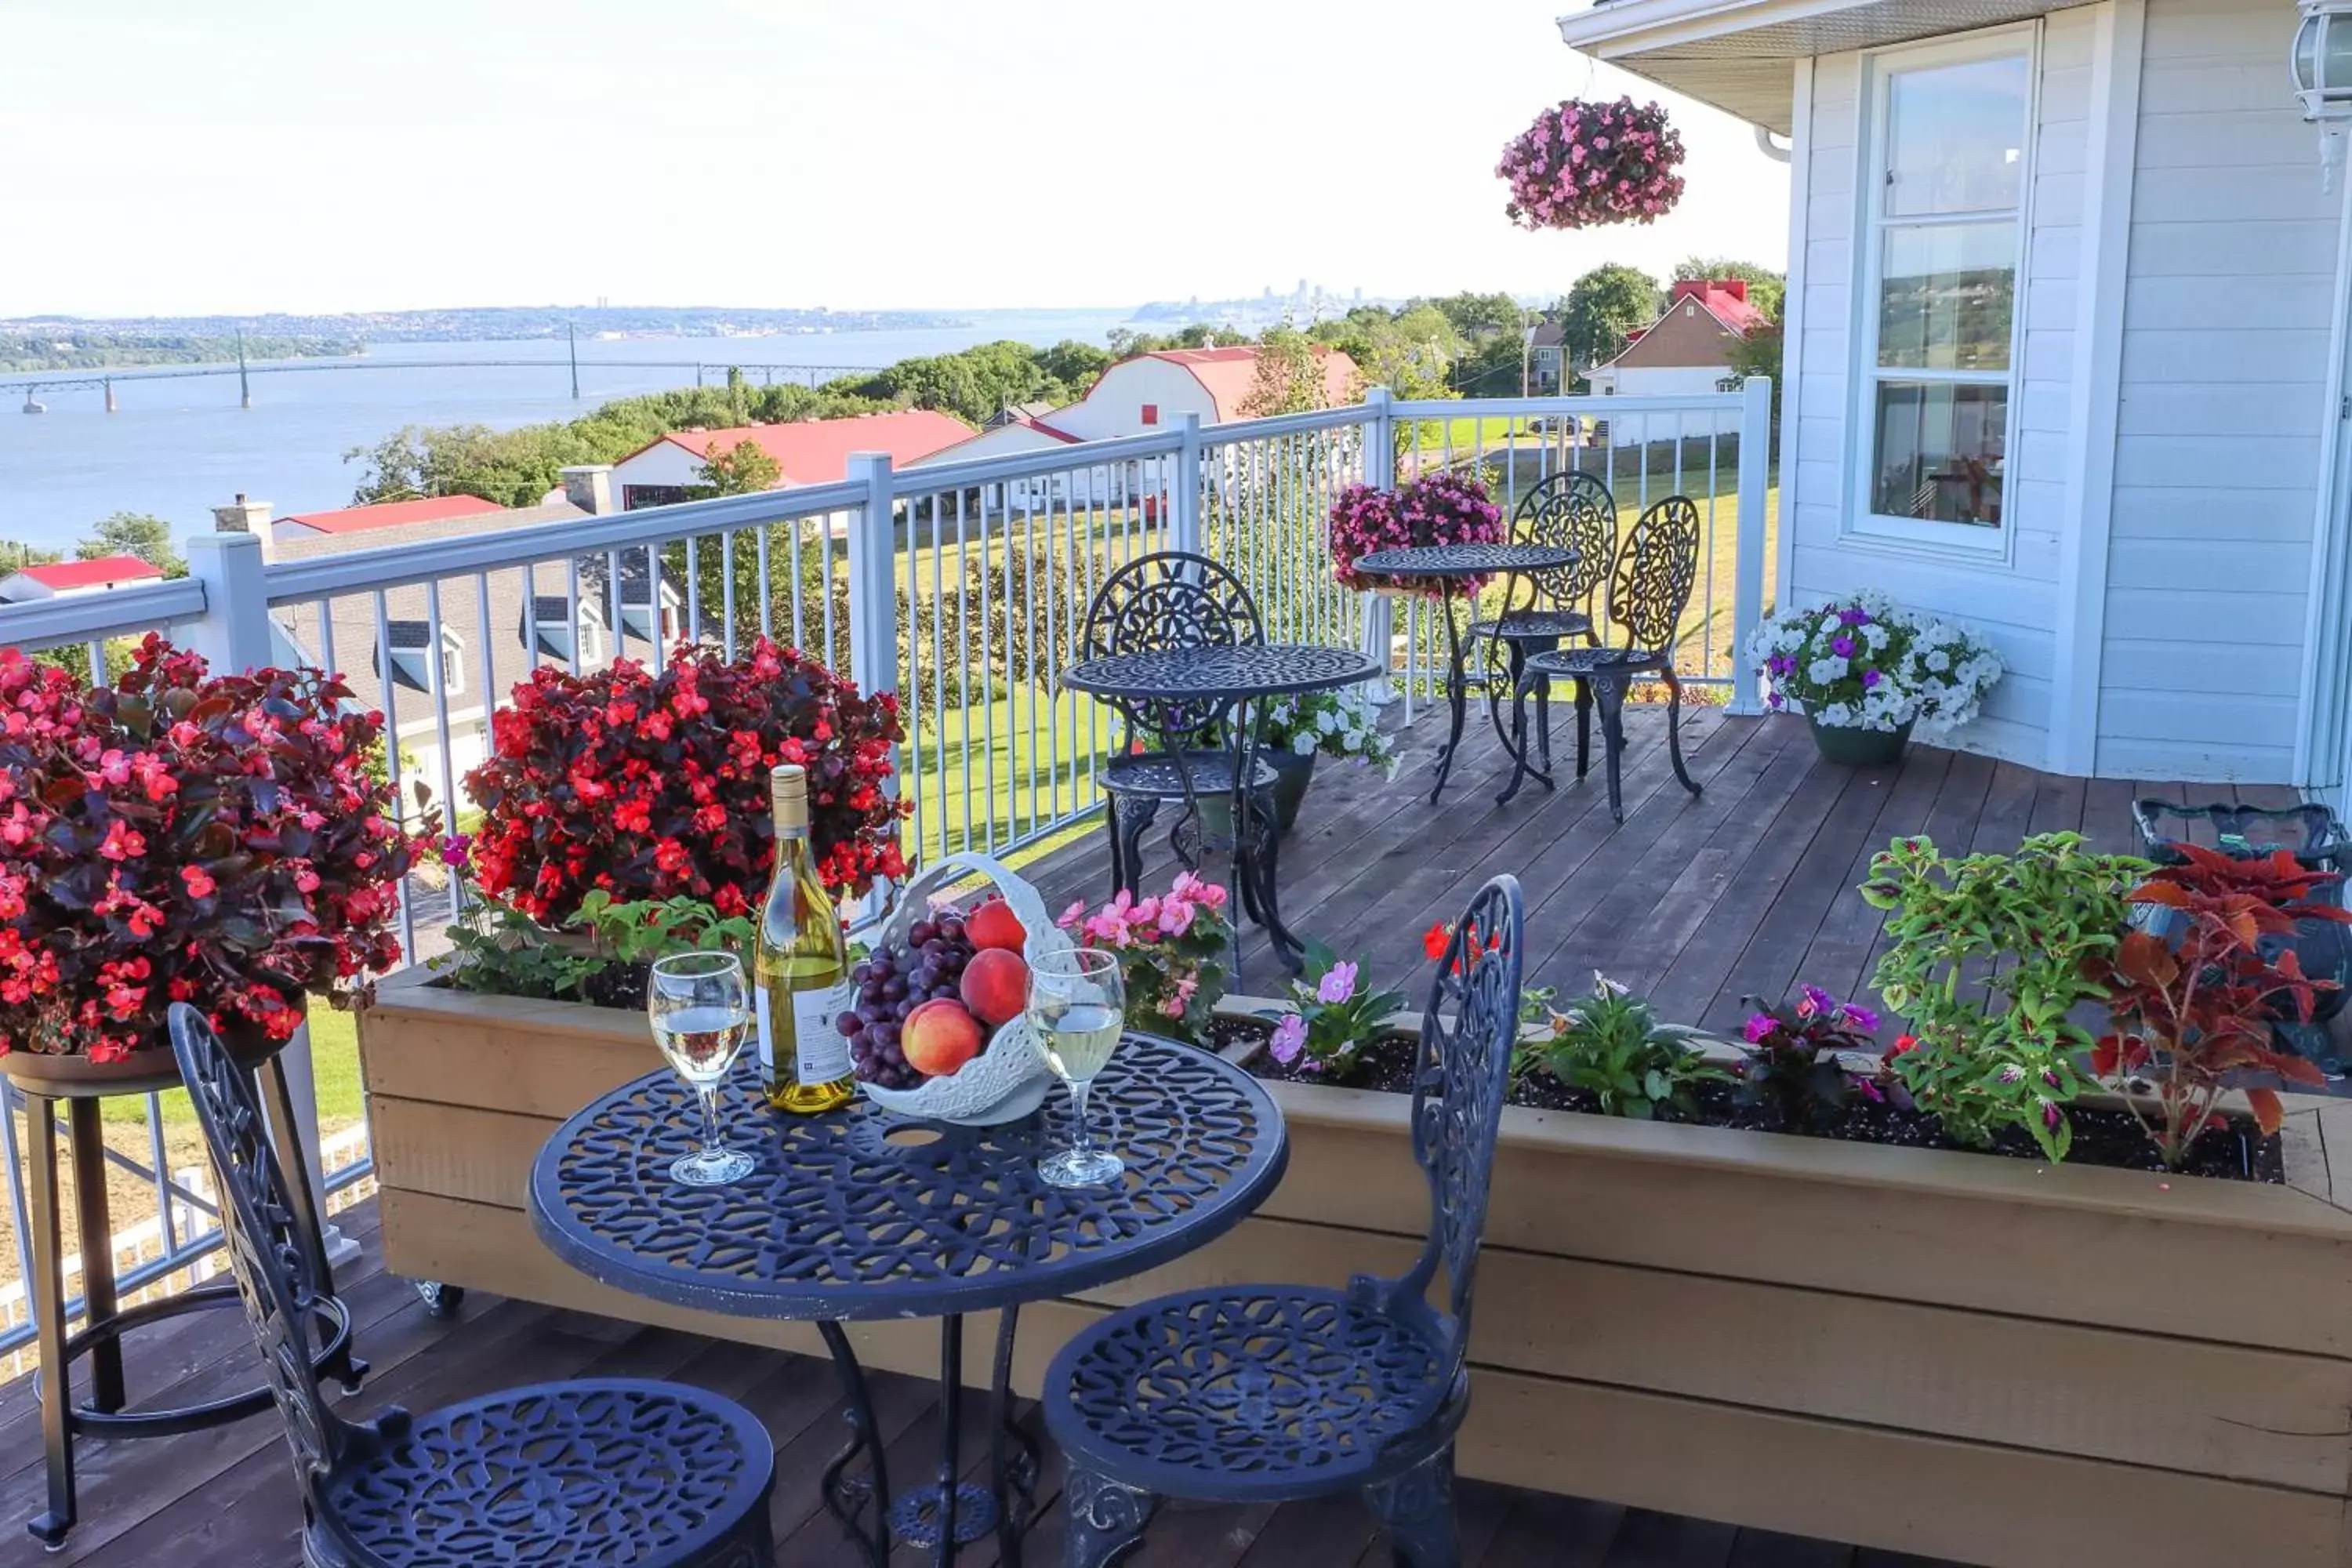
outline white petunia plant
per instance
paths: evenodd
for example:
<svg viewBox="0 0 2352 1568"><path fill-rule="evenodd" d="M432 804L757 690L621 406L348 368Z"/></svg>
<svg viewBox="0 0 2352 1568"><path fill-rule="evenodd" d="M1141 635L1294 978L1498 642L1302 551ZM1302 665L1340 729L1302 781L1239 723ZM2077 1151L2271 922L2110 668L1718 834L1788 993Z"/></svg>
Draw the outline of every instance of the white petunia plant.
<svg viewBox="0 0 2352 1568"><path fill-rule="evenodd" d="M1261 744L1298 755L1318 754L1381 767L1392 777L1401 761L1394 737L1381 726L1379 710L1359 688L1334 692L1318 692L1271 700L1262 708Z"/></svg>
<svg viewBox="0 0 2352 1568"><path fill-rule="evenodd" d="M1759 628L1748 650L1770 683L1769 707L1805 712L1825 725L1889 731L1912 723L1931 735L1955 730L1977 717L1985 695L2004 672L2000 656L1958 624L1898 607L1876 593L1865 592L1823 605L1776 612Z"/></svg>

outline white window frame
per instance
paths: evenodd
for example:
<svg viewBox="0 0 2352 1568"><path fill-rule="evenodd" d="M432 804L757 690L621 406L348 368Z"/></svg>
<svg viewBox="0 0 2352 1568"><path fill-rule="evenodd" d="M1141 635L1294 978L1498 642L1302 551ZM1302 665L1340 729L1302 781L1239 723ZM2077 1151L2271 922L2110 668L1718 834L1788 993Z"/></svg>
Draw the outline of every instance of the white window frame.
<svg viewBox="0 0 2352 1568"><path fill-rule="evenodd" d="M1979 564L2009 564L2014 562L2019 455L2042 77L2042 26L2039 20L1947 40L1871 52L1864 59L1866 113L1859 153L1860 224L1853 305L1851 412L1853 437L1849 445L1850 493L1844 537L1927 555L1955 557ZM1911 70L2022 56L2027 67L2027 89L2021 139L2015 282L2004 435L2003 516L2000 527L1885 515L1872 510L1877 458L1877 387L1885 380L1985 384L1979 373L1882 368L1879 360L1885 237L1889 222L1884 212L1893 78ZM1985 212L1892 219L1899 225L1983 222Z"/></svg>

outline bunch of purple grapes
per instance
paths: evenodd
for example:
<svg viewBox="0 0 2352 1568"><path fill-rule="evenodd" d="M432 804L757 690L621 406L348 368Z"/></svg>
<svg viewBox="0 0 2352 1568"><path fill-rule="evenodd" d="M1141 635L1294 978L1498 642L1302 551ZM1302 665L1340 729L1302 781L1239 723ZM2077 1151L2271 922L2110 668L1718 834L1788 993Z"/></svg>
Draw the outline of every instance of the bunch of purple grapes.
<svg viewBox="0 0 2352 1568"><path fill-rule="evenodd" d="M919 1086L924 1077L908 1064L901 1047L901 1030L908 1016L925 1000L960 997L961 976L975 952L961 918L951 913L913 924L906 946L879 945L866 962L852 968L848 980L857 989L855 1007L837 1016L835 1027L849 1042L856 1078L887 1089L908 1089Z"/></svg>

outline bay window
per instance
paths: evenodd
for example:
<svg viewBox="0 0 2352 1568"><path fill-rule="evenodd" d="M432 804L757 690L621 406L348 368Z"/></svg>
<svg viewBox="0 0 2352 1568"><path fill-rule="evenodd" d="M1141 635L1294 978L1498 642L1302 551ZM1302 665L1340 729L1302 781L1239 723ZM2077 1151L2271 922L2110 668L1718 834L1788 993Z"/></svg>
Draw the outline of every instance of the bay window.
<svg viewBox="0 0 2352 1568"><path fill-rule="evenodd" d="M1864 302L1860 325L1858 531L1950 546L2000 552L2018 342L2018 297L2023 260L2032 77L2030 32L1886 55L1876 59L1865 161Z"/></svg>

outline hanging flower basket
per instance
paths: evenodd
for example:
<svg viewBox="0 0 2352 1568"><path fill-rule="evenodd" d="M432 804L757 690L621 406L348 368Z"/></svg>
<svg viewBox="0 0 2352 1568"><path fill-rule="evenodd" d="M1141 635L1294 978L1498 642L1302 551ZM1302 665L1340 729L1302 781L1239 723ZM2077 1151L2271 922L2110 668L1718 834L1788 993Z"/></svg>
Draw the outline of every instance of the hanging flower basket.
<svg viewBox="0 0 2352 1568"><path fill-rule="evenodd" d="M1506 212L1514 222L1529 229L1577 229L1618 223L1648 224L1674 209L1685 189L1685 180L1675 171L1685 156L1682 141L1657 103L1638 106L1628 96L1610 104L1571 99L1539 113L1529 129L1507 145L1496 173L1511 187Z"/></svg>
<svg viewBox="0 0 2352 1568"><path fill-rule="evenodd" d="M1353 569L1361 556L1390 549L1447 544L1501 542L1505 532L1503 513L1479 479L1442 470L1407 483L1390 493L1361 484L1349 485L1333 503L1328 520L1334 579L1344 587L1360 592L1390 592L1441 598L1459 588L1475 594L1482 580L1372 578Z"/></svg>

